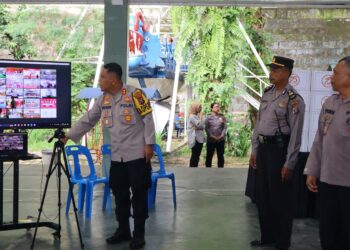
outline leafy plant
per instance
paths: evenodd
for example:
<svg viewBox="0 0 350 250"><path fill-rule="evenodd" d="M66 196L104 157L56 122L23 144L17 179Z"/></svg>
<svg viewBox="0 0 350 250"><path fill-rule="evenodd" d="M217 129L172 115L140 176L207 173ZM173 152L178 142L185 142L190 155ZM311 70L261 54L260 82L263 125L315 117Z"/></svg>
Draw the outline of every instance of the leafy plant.
<svg viewBox="0 0 350 250"><path fill-rule="evenodd" d="M236 157L246 157L249 149L251 145L251 130L250 126L241 124L242 123L234 122L233 121L232 117L229 121L228 129L227 134L227 155L233 156Z"/></svg>
<svg viewBox="0 0 350 250"><path fill-rule="evenodd" d="M156 135L156 142L160 147L163 151L165 148L166 141L165 143L164 139L164 132L157 132Z"/></svg>
<svg viewBox="0 0 350 250"><path fill-rule="evenodd" d="M203 105L204 110L207 114L210 110L210 104L216 102L220 104L222 113L226 115L232 99L236 94L235 83L239 82L246 81L236 63L240 62L249 68L253 69L259 76L259 66L250 48L238 26L237 19L243 21L246 30L256 47L262 57L269 56L268 49L266 50L264 37L261 31L264 24L264 18L259 8L215 7L194 7L172 7L171 11L172 17L173 30L176 35L176 40L177 44L175 53L177 58L181 58L189 65L186 77L186 83L193 86L195 94ZM234 137L229 137L228 141L229 146L235 144ZM235 125L230 121L228 130L233 130ZM232 146L227 151L234 150Z"/></svg>

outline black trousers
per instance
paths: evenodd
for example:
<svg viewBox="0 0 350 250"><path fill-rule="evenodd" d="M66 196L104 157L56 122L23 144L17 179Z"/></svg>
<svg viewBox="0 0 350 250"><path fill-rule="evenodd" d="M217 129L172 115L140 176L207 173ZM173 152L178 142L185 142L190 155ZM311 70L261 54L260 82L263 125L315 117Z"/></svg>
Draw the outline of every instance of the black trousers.
<svg viewBox="0 0 350 250"><path fill-rule="evenodd" d="M283 148L278 147L278 145L274 143L266 144L260 144L258 149L257 158L256 183L257 199L257 203L261 236L261 241L272 242L276 242L276 247L282 249L289 248L291 239L293 212L293 191L292 180L285 182L281 182L281 170L286 158L288 144L286 141Z"/></svg>
<svg viewBox="0 0 350 250"><path fill-rule="evenodd" d="M213 142L207 141L206 147L207 146L206 165L208 168L212 166L212 160L215 150L216 150L218 162L218 166L219 168L223 168L224 166L224 156L225 144L225 140L224 140L217 142Z"/></svg>
<svg viewBox="0 0 350 250"><path fill-rule="evenodd" d="M350 250L350 187L339 186L335 185L331 185L326 183L320 182L319 187L319 197L320 211L319 226L321 245L323 250Z"/></svg>
<svg viewBox="0 0 350 250"><path fill-rule="evenodd" d="M199 162L202 149L203 145L203 143L200 143L196 141L195 144L195 145L192 149L191 148L192 152L190 160L190 167L198 167Z"/></svg>
<svg viewBox="0 0 350 250"><path fill-rule="evenodd" d="M140 233L140 235L144 234L144 227L145 221L148 217L148 210L147 201L148 189L151 184L151 167L150 163L146 163L144 158L126 162L118 162L112 161L110 171L110 186L115 197L116 210L115 210L120 229L124 229L129 230L129 218L131 214L131 204L132 204L135 229L135 233ZM130 196L130 187L132 192L132 199Z"/></svg>

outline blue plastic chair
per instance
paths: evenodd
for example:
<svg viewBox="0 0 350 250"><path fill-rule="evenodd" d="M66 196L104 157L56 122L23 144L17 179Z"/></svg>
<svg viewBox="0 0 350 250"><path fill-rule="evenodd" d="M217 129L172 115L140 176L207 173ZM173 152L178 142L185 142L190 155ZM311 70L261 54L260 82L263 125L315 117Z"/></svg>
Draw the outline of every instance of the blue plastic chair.
<svg viewBox="0 0 350 250"><path fill-rule="evenodd" d="M107 169L108 161L110 162L111 160L111 144L103 144L101 147L101 153L103 157L103 166L105 173L106 176L109 176Z"/></svg>
<svg viewBox="0 0 350 250"><path fill-rule="evenodd" d="M168 172L165 170L165 166L163 158L163 155L160 147L158 144L154 144L154 152L156 153L159 163L159 169L157 170L152 172L152 186L149 190L149 197L148 202L149 202L148 206L149 208L153 208L155 204L157 188L157 185L158 179L165 178L169 178L172 182L172 184L173 202L175 210L177 206L176 199L175 176L173 172Z"/></svg>
<svg viewBox="0 0 350 250"><path fill-rule="evenodd" d="M108 162L106 161L111 159L111 145L109 144L105 144L101 146L101 152L103 156L103 163L106 169L108 168L106 167L108 163ZM154 197L153 193L152 188L151 186L148 190L148 208L151 209L154 205ZM152 172L152 176L153 174L155 172ZM152 181L153 183L153 178ZM153 187L153 184L152 185Z"/></svg>
<svg viewBox="0 0 350 250"><path fill-rule="evenodd" d="M71 176L72 189L76 183L78 186L78 211L82 212L84 205L84 199L86 196L86 202L85 215L86 219L91 219L92 209L93 193L94 185L99 184L104 184L104 192L102 209L105 210L108 203L108 211L111 211L111 203L109 183L109 179L106 173L108 171L104 168L104 173L106 177L101 177L97 175L95 169L92 157L90 152L88 148L84 146L80 145L65 146L65 151L67 158L68 170ZM88 176L82 176L81 170L81 166L79 156L85 157L88 163L89 168L90 172ZM71 198L70 192L68 192L66 210L66 215L69 211ZM73 167L71 164L70 160L71 156L73 159Z"/></svg>

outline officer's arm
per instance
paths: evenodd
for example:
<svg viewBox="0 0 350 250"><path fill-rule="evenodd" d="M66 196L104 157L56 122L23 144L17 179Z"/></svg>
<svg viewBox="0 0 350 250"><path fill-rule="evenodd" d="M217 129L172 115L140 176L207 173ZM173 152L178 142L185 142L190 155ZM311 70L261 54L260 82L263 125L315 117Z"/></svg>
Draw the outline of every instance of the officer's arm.
<svg viewBox="0 0 350 250"><path fill-rule="evenodd" d="M149 162L150 160L153 156L153 146L156 142L155 137L155 126L154 124L152 112L151 112L142 117L144 118L142 119L145 125L144 130L144 136L145 142L144 151L146 162Z"/></svg>
<svg viewBox="0 0 350 250"><path fill-rule="evenodd" d="M322 152L323 136L322 115L324 113L324 109L323 107L320 113L318 123L318 127L312 147L304 170L304 174L318 178L320 177L321 163Z"/></svg>
<svg viewBox="0 0 350 250"><path fill-rule="evenodd" d="M227 121L225 117L223 115L223 121L224 119L223 124L224 122L224 127L220 136L220 138L224 138L227 130Z"/></svg>
<svg viewBox="0 0 350 250"><path fill-rule="evenodd" d="M152 109L150 103L145 94L141 89L135 89L132 95L136 110L141 117L142 120L144 124L144 131L143 133L145 141L145 145L151 145L155 144L155 127L152 113Z"/></svg>
<svg viewBox="0 0 350 250"><path fill-rule="evenodd" d="M258 128L260 120L260 111L259 109L259 113L258 113L254 129L251 141L252 145L252 149L251 154L252 155L256 156L257 154L259 144L258 137Z"/></svg>
<svg viewBox="0 0 350 250"><path fill-rule="evenodd" d="M209 116L207 116L205 120L205 129L208 136L209 137L210 137L209 126Z"/></svg>
<svg viewBox="0 0 350 250"><path fill-rule="evenodd" d="M85 134L93 128L99 120L101 116L102 109L100 103L103 97L99 97L95 102L93 106L84 116L77 122L75 124L69 131L66 135L66 137L72 140L76 143L80 142L79 141L83 136Z"/></svg>
<svg viewBox="0 0 350 250"><path fill-rule="evenodd" d="M142 119L145 125L144 134L145 144L148 145L152 145L156 143L155 138L155 127L152 112L144 116Z"/></svg>
<svg viewBox="0 0 350 250"><path fill-rule="evenodd" d="M305 106L303 99L299 96L297 98L297 104L294 106L292 106L292 102L289 103L288 113L289 122L291 131L290 136L290 140L288 145L286 161L284 165L284 167L289 168L287 169L293 170L295 166L297 161L302 139L302 133L304 120Z"/></svg>

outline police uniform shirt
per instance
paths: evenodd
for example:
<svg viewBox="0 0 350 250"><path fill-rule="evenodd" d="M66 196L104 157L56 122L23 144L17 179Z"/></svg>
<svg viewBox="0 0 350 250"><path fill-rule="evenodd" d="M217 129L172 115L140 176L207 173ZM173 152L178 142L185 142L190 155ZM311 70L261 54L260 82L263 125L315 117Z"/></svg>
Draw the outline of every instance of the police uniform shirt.
<svg viewBox="0 0 350 250"><path fill-rule="evenodd" d="M301 139L304 119L305 105L301 96L297 94L296 90L292 86L288 84L284 90L278 93L274 85L272 85L266 89L262 97L257 120L252 139L252 154L256 155L258 150L259 142L258 137L259 135L270 136L275 136L279 131L278 121L279 121L281 132L286 135L290 135L290 139L288 145L286 161L284 166L290 169L294 169L301 144Z"/></svg>
<svg viewBox="0 0 350 250"><path fill-rule="evenodd" d="M104 127L108 128L111 140L112 158L113 161L123 161L125 162L142 158L144 157L144 148L145 144L155 144L155 127L149 102L140 89L135 89L134 87L123 84L121 91L115 96L105 93L97 98L93 106L70 130L67 134L68 137L77 143L85 133L91 130L100 119Z"/></svg>
<svg viewBox="0 0 350 250"><path fill-rule="evenodd" d="M210 137L213 136L221 137L222 138L218 141L222 141L225 140L226 130L227 130L226 119L224 116L225 115L220 114L214 115L216 114L210 114L205 120L205 129L207 133L208 137L207 140L210 142L217 142Z"/></svg>
<svg viewBox="0 0 350 250"><path fill-rule="evenodd" d="M339 94L335 94L328 98L325 102L320 113L318 124L318 129L306 164L304 173L318 178L323 182L333 185L336 185L350 187L350 104L350 99L343 100Z"/></svg>

